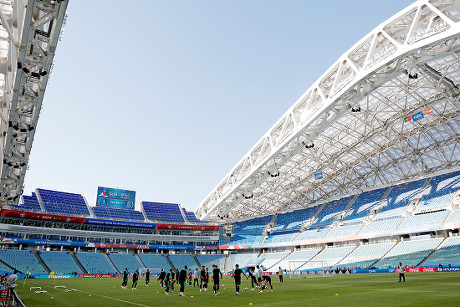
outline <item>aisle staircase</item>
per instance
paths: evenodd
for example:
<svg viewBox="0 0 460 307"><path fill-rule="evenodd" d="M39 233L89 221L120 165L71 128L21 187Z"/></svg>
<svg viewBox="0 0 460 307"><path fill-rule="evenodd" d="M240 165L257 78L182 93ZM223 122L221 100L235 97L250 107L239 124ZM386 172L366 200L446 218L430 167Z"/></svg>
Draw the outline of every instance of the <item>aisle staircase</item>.
<svg viewBox="0 0 460 307"><path fill-rule="evenodd" d="M35 256L39 262L43 267L48 274L52 273L51 272L50 268L48 267L39 254L39 252L35 250L33 252Z"/></svg>
<svg viewBox="0 0 460 307"><path fill-rule="evenodd" d="M167 254L163 254L169 264L174 271L176 270L176 267L175 267L170 259Z"/></svg>
<svg viewBox="0 0 460 307"><path fill-rule="evenodd" d="M11 271L17 270L16 269L8 264L2 260L0 258L0 263L1 263L7 267L8 267L12 270ZM16 271L19 273L23 274L25 273L18 270Z"/></svg>
<svg viewBox="0 0 460 307"><path fill-rule="evenodd" d="M192 254L192 256L194 259L198 267L199 268L203 267L202 266L197 258L195 254Z"/></svg>
<svg viewBox="0 0 460 307"><path fill-rule="evenodd" d="M134 255L135 257L138 261L142 268L146 268L146 266L140 258L138 254L136 252Z"/></svg>
<svg viewBox="0 0 460 307"><path fill-rule="evenodd" d="M370 267L374 267L376 263L377 263L383 259L384 259L386 255L392 251L399 243L400 245L400 242L396 242L396 244L391 248L381 257L369 266Z"/></svg>
<svg viewBox="0 0 460 307"><path fill-rule="evenodd" d="M119 271L118 269L114 264L110 258L107 253L104 253L104 255L112 268L113 268L115 272L121 273L120 269Z"/></svg>
<svg viewBox="0 0 460 307"><path fill-rule="evenodd" d="M88 272L84 267L76 256L74 252L72 251L71 250L70 255L71 255L73 259L82 271L84 274L88 274Z"/></svg>
<svg viewBox="0 0 460 307"><path fill-rule="evenodd" d="M228 266L229 259L229 255L227 254L225 258L224 268L224 272L228 272L229 271Z"/></svg>
<svg viewBox="0 0 460 307"><path fill-rule="evenodd" d="M291 250L287 255L281 258L275 263L271 266L266 269L269 270L277 265L283 260L288 257L293 253L294 253L294 250Z"/></svg>
<svg viewBox="0 0 460 307"><path fill-rule="evenodd" d="M417 267L422 266L422 264L430 258L434 253L438 251L440 247L448 238L447 236L442 242L441 240L441 242L436 248L432 250L428 256L424 258L421 262L417 264Z"/></svg>

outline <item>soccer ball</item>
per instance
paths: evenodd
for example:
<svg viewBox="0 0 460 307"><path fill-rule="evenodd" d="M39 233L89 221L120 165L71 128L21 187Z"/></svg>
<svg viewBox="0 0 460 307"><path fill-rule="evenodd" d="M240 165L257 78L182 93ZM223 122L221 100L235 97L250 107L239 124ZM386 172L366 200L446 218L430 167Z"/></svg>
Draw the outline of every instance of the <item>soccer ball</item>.
<svg viewBox="0 0 460 307"><path fill-rule="evenodd" d="M224 284L222 284L222 287L224 287Z"/></svg>
<svg viewBox="0 0 460 307"><path fill-rule="evenodd" d="M246 287L245 290L246 291L249 289Z"/></svg>

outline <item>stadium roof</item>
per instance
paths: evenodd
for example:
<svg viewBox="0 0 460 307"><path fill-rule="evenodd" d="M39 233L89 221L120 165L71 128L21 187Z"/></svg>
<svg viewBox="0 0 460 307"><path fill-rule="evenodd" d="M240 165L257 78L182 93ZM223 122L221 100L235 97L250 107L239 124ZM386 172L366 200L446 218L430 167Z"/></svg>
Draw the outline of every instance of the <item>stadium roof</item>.
<svg viewBox="0 0 460 307"><path fill-rule="evenodd" d="M219 222L233 221L259 215L287 211L308 206L362 190L378 187L443 171L460 168L460 149L458 144L460 128L459 114L460 80L460 1L424 0L416 2L381 24L347 51L313 84L237 164L205 199L195 211L199 218Z"/></svg>
<svg viewBox="0 0 460 307"><path fill-rule="evenodd" d="M18 204L19 197L22 193L25 175L28 165L30 154L44 95L52 70L54 56L58 42L62 34L62 30L66 17L66 10L68 1L30 1L8 0L0 2L0 60L2 64L0 68L0 95L2 102L0 131L2 138L0 145L1 164L0 171L0 207L6 204Z"/></svg>

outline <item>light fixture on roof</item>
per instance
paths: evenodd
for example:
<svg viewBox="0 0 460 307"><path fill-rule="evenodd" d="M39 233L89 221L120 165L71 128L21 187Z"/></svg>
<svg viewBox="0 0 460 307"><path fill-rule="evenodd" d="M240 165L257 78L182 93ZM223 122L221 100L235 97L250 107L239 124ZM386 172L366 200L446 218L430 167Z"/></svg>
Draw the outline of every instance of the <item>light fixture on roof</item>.
<svg viewBox="0 0 460 307"><path fill-rule="evenodd" d="M351 111L354 113L360 112L361 110L359 105L355 106L353 106L351 107Z"/></svg>
<svg viewBox="0 0 460 307"><path fill-rule="evenodd" d="M249 199L253 198L253 193L251 192L244 192L246 193L242 193L242 194L245 199Z"/></svg>
<svg viewBox="0 0 460 307"><path fill-rule="evenodd" d="M409 79L416 79L418 78L418 74L416 69L412 69L410 70L405 70L405 72L408 76Z"/></svg>
<svg viewBox="0 0 460 307"><path fill-rule="evenodd" d="M303 141L302 143L305 147L305 148L309 149L314 148L314 143L311 141Z"/></svg>

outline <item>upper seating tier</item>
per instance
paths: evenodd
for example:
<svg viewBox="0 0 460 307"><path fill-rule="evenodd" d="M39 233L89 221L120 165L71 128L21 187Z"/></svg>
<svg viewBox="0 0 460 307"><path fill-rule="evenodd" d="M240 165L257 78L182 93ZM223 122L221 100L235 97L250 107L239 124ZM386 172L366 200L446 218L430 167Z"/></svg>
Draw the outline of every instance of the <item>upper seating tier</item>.
<svg viewBox="0 0 460 307"><path fill-rule="evenodd" d="M69 215L78 216L89 216L90 214L84 198L82 195L78 194L63 192L41 189L37 189L39 196L41 199L46 212L53 214Z"/></svg>
<svg viewBox="0 0 460 307"><path fill-rule="evenodd" d="M96 217L109 219L110 218L120 220L128 220L143 221L145 220L143 215L141 212L130 209L118 208L114 208L107 206L94 206L96 207L92 207L92 209Z"/></svg>
<svg viewBox="0 0 460 307"><path fill-rule="evenodd" d="M297 210L290 212L282 213L278 214L275 220L275 224L274 231L286 230L295 229L300 229L303 223L307 220L313 217L318 211L322 207L319 205L315 206L304 209Z"/></svg>
<svg viewBox="0 0 460 307"><path fill-rule="evenodd" d="M168 203L148 202L144 201L140 204L142 204L144 211L146 215L149 220L157 222L178 223L185 223L179 204Z"/></svg>
<svg viewBox="0 0 460 307"><path fill-rule="evenodd" d="M379 204L385 194L388 190L388 188L379 189L365 192L358 195L358 196L347 211L346 215L342 220L345 221L362 218L368 215L369 211L378 204Z"/></svg>
<svg viewBox="0 0 460 307"><path fill-rule="evenodd" d="M351 200L355 197L354 195L347 197L343 198L327 203L319 212L316 217L316 222L311 225L314 226L321 226L330 224L336 219L337 215L341 213L349 205Z"/></svg>
<svg viewBox="0 0 460 307"><path fill-rule="evenodd" d="M259 217L244 221L234 223L233 225L233 229L234 233L239 233L237 234L246 233L257 233L261 234L262 232L265 228L267 224L271 222L273 215L267 215L269 216Z"/></svg>
<svg viewBox="0 0 460 307"><path fill-rule="evenodd" d="M33 191L31 196L23 195L22 198L22 203L21 203L17 206L12 206L13 209L21 211L27 211L40 212L41 210L41 206L40 208L39 202L35 193Z"/></svg>
<svg viewBox="0 0 460 307"><path fill-rule="evenodd" d="M382 204L382 207L378 213L376 217L380 218L384 216L397 215L402 215L407 207L420 193L423 186L425 185L426 179L416 181L402 184L394 186L385 200Z"/></svg>

